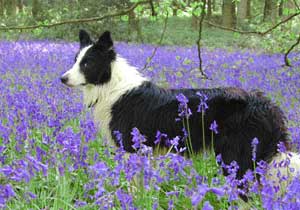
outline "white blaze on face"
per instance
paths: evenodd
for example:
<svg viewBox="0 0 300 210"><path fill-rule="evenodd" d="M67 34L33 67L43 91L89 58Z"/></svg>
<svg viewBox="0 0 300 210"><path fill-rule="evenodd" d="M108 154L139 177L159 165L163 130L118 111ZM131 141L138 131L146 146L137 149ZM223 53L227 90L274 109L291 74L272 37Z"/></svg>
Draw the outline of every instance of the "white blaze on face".
<svg viewBox="0 0 300 210"><path fill-rule="evenodd" d="M71 86L78 86L82 84L85 84L86 82L84 75L80 70L80 63L82 59L88 50L89 49L93 46L91 45L88 46L83 48L79 53L76 61L72 68L70 69L62 75L62 78L64 78L67 80L66 85Z"/></svg>

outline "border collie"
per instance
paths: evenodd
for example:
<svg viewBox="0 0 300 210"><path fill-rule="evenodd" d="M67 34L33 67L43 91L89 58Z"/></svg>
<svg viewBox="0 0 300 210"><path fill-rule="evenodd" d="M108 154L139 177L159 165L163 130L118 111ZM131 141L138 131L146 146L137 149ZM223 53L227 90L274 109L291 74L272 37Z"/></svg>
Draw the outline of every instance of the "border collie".
<svg viewBox="0 0 300 210"><path fill-rule="evenodd" d="M155 138L157 131L166 134L170 138L177 136L183 136L182 123L175 120L178 116L178 103L176 96L181 93L185 95L188 100L188 106L193 113L189 118L190 135L194 152L199 152L202 148L202 127L201 113L196 112L200 101L197 92L206 95L208 108L205 112L205 139L207 148L211 143L211 132L208 127L215 120L218 125L218 133L214 138L214 146L215 154L221 154L224 164L229 164L235 160L239 166L237 177L241 178L247 169L253 169L251 141L256 137L259 141L256 151L256 161L263 160L270 162L275 159L281 160L282 156L277 151L277 146L281 141L289 148L288 135L283 112L260 92L247 92L242 89L232 87L224 88L200 89L162 89L140 74L135 67L128 64L125 59L116 54L111 36L109 31L104 32L97 41L93 42L86 30L79 31L80 49L76 56L75 63L72 68L62 75L61 81L68 86L72 87L79 86L83 91L85 104L93 108L95 121L100 124L105 136L114 144L120 146L113 132L117 131L121 132L124 149L129 152L134 152L131 132L134 127L138 128L141 134L145 135L147 140L145 144L149 146L155 146ZM295 162L300 162L298 156ZM185 146L183 141L180 146Z"/></svg>

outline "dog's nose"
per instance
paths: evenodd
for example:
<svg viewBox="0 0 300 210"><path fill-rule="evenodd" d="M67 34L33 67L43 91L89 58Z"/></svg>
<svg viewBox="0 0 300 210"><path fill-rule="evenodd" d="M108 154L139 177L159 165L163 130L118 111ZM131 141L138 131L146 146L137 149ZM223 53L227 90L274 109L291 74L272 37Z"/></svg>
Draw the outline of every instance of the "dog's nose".
<svg viewBox="0 0 300 210"><path fill-rule="evenodd" d="M68 80L68 77L67 76L63 76L60 78L62 83L66 84Z"/></svg>

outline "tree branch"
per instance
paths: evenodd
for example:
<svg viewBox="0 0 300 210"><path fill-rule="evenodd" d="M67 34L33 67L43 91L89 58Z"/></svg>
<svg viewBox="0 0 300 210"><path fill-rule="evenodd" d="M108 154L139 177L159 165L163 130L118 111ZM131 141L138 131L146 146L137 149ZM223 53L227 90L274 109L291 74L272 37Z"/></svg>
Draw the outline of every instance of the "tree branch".
<svg viewBox="0 0 300 210"><path fill-rule="evenodd" d="M202 30L203 23L205 15L206 15L205 11L206 5L206 0L201 1L203 2L201 10L201 14L199 24L199 30L197 42L198 57L199 61L199 70L201 73L201 75L205 78L203 79L208 79L207 75L204 72L202 66L201 49Z"/></svg>
<svg viewBox="0 0 300 210"><path fill-rule="evenodd" d="M162 33L160 37L160 39L157 45L152 52L151 56L147 58L146 62L143 68L142 67L142 71L146 69L152 60L155 55L158 48L161 44L162 42L166 31L168 19L168 11L165 19L164 24L164 25Z"/></svg>
<svg viewBox="0 0 300 210"><path fill-rule="evenodd" d="M296 12L298 13L293 14L274 25L270 28L265 31L259 32L261 31L244 31L231 28L226 27L219 25L213 23L208 21L203 21L206 23L211 26L225 30L236 32L242 34L253 34L263 36L269 33L273 30L277 28L279 26L287 22L297 16L300 15L300 12Z"/></svg>
<svg viewBox="0 0 300 210"><path fill-rule="evenodd" d="M289 59L288 58L289 53L298 45L299 45L300 41L300 33L299 35L296 42L292 45L284 55L284 61L286 66L290 66L290 67L292 66Z"/></svg>
<svg viewBox="0 0 300 210"><path fill-rule="evenodd" d="M126 9L119 11L115 13L108 14L98 17L85 18L79 19L75 19L65 20L60 22L49 24L40 24L28 26L14 26L4 27L0 27L0 30L24 30L40 28L49 28L62 25L69 24L73 24L90 22L99 21L107 18L112 17L122 16L127 14L131 11L135 9L138 5L147 4L149 4L149 0L144 0L133 4L132 6Z"/></svg>

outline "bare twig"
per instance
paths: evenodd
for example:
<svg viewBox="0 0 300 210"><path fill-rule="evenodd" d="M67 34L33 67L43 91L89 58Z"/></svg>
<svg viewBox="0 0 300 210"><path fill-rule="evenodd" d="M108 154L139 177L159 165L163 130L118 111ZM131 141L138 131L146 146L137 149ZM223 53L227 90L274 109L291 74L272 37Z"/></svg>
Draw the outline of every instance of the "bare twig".
<svg viewBox="0 0 300 210"><path fill-rule="evenodd" d="M236 32L242 34L251 34L263 36L269 33L273 30L277 28L279 26L287 22L297 16L300 15L300 11L286 18L274 25L270 28L267 30L262 32L256 31L243 31L230 28L225 27L206 21L205 22L210 25L214 27L221 28L221 29ZM288 58L289 53L300 43L300 33L299 36L297 40L288 50L284 55L284 61L286 66L291 66L291 64ZM296 5L297 7L297 4Z"/></svg>
<svg viewBox="0 0 300 210"><path fill-rule="evenodd" d="M60 22L49 24L40 24L28 26L16 26L0 27L0 30L24 30L40 28L49 28L62 25L69 24L73 24L91 22L98 21L111 17L115 17L125 15L129 13L129 12L133 10L139 5L145 4L149 4L149 0L143 0L145 1L140 1L136 3L135 3L130 7L126 9L119 11L115 13L108 14L98 17L85 18L79 19L75 19L65 20Z"/></svg>
<svg viewBox="0 0 300 210"><path fill-rule="evenodd" d="M157 45L152 52L151 56L147 58L146 62L143 68L142 67L142 71L146 69L152 60L155 55L158 48L161 44L162 42L166 31L168 19L168 14L169 16L168 11L166 17L164 21L164 25L163 30L161 34L160 39Z"/></svg>
<svg viewBox="0 0 300 210"><path fill-rule="evenodd" d="M236 32L242 34L251 34L263 36L269 33L281 25L287 22L297 16L300 15L300 11L284 19L271 27L265 31L259 32L261 31L244 31L231 28L226 27L219 25L213 23L208 21L203 21L206 23L211 26L225 30Z"/></svg>
<svg viewBox="0 0 300 210"><path fill-rule="evenodd" d="M201 73L201 75L205 78L203 79L208 79L207 75L204 72L202 66L201 49L202 30L202 27L205 15L206 15L205 10L206 4L206 0L201 1L203 2L201 10L201 14L199 24L199 30L197 42L198 57L199 61L199 70Z"/></svg>
<svg viewBox="0 0 300 210"><path fill-rule="evenodd" d="M284 61L286 66L292 66L289 59L288 58L289 53L300 43L300 33L299 35L296 42L292 45L284 55Z"/></svg>

